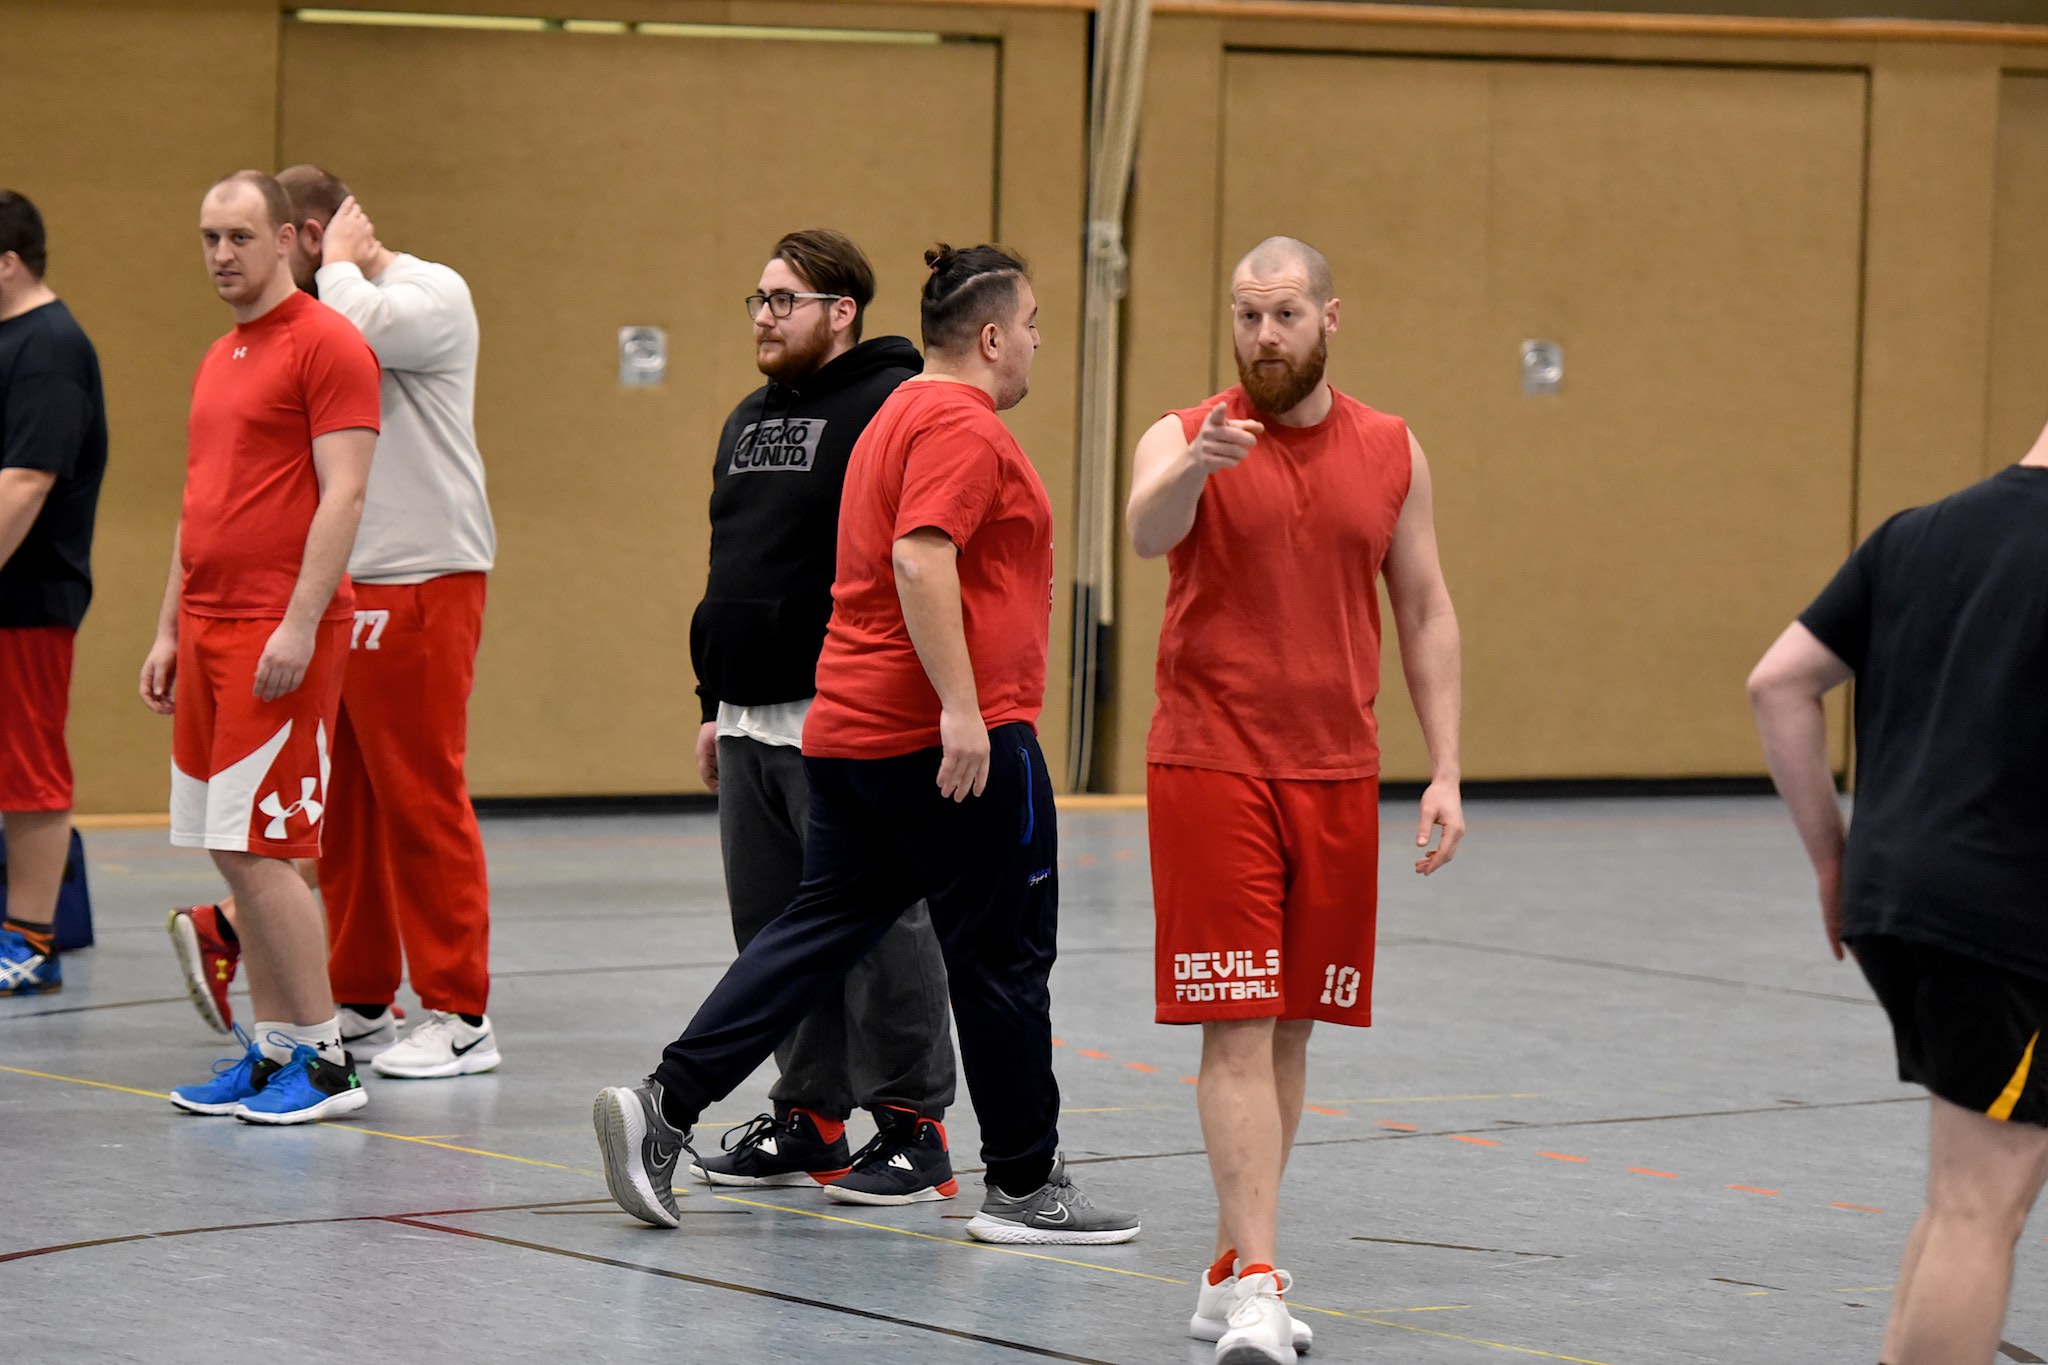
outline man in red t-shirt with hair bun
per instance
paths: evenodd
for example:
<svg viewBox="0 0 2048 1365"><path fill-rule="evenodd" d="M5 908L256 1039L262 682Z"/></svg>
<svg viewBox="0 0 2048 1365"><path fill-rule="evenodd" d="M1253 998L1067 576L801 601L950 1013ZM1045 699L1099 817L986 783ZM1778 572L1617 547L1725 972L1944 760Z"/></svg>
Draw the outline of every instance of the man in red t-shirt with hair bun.
<svg viewBox="0 0 2048 1365"><path fill-rule="evenodd" d="M987 1195L967 1234L994 1243L1103 1244L1127 1242L1141 1230L1136 1216L1092 1204L1069 1180L1058 1147L1059 1090L1052 1070L1048 979L1057 948L1057 839L1050 778L1034 732L1045 684L1053 563L1050 503L1038 474L996 413L1022 401L1037 344L1036 302L1024 264L998 246L931 250L921 306L926 368L897 387L866 426L849 459L839 521L833 609L802 741L810 801L802 885L788 909L754 936L643 1085L602 1090L592 1113L611 1193L626 1211L657 1227L680 1225L672 1178L703 1108L737 1088L825 991L867 954L906 908L924 899L944 954L963 1068L982 1133Z"/></svg>
<svg viewBox="0 0 2048 1365"><path fill-rule="evenodd" d="M1376 919L1379 754L1374 709L1381 666L1377 580L1384 574L1400 635L1404 672L1430 754L1433 778L1421 801L1416 871L1427 876L1451 860L1464 828L1459 787L1459 631L1437 555L1428 462L1404 423L1333 389L1324 372L1339 313L1326 260L1303 241L1277 236L1259 244L1236 266L1230 291L1239 386L1159 420L1139 442L1127 518L1140 556L1168 555L1170 581L1155 683L1159 703L1148 741L1148 813L1155 896L1157 1019L1204 1027L1198 1104L1219 1205L1217 1258L1202 1279L1190 1330L1230 1365L1291 1362L1312 1336L1281 1302L1292 1277L1276 1269L1278 1188L1304 1103L1307 1041L1315 1020L1369 1026Z"/></svg>
<svg viewBox="0 0 2048 1365"><path fill-rule="evenodd" d="M244 1054L206 1083L175 1088L171 1101L183 1110L267 1124L307 1123L361 1108L367 1100L340 1038L320 909L291 860L316 857L354 602L345 569L359 521L380 417L378 362L354 324L298 290L287 262L295 236L288 197L273 177L241 170L214 184L202 203L200 229L208 271L237 324L208 350L194 383L183 506L157 636L141 671L140 694L153 711L174 716L171 843L208 849L237 900L256 1023Z"/></svg>

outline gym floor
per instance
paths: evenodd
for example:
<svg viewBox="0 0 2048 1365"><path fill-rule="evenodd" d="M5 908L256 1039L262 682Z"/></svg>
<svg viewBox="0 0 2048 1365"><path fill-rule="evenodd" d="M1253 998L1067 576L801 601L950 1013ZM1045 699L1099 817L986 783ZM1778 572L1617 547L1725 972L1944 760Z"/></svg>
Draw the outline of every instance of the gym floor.
<svg viewBox="0 0 2048 1365"><path fill-rule="evenodd" d="M892 1209L842 1207L809 1190L688 1192L680 1231L643 1227L607 1199L588 1115L597 1089L641 1078L733 955L711 813L488 819L495 915L493 1018L506 1060L496 1074L429 1083L367 1077L371 1106L341 1122L279 1131L176 1113L164 1096L228 1051L187 1002L162 925L165 908L218 894L208 861L149 830L88 831L99 946L66 958L62 995L0 1001L0 1290L7 1360L301 1361L820 1360L1208 1362L1212 1349L1183 1337L1214 1214L1193 1101L1198 1032L1152 1024L1149 892L1142 811L1083 806L1062 811L1062 956L1053 978L1065 1152L1084 1191L1144 1215L1145 1233L1126 1247L1032 1250L971 1244L961 1229L980 1201L975 1124L964 1097L948 1123L962 1188L957 1200ZM1387 803L1375 1028L1320 1030L1312 1046L1309 1102L1283 1199L1283 1255L1322 1362L1873 1362L1899 1251L1919 1201L1926 1106L1894 1077L1886 1024L1854 969L1827 956L1797 841L1775 800L1662 798L1632 801L1473 801L1460 859L1427 883L1407 870L1411 803ZM2021 1244L2005 1358L2038 1362L2048 1351L2048 1249L2036 1226ZM765 1070L705 1118L699 1145L765 1107Z"/></svg>

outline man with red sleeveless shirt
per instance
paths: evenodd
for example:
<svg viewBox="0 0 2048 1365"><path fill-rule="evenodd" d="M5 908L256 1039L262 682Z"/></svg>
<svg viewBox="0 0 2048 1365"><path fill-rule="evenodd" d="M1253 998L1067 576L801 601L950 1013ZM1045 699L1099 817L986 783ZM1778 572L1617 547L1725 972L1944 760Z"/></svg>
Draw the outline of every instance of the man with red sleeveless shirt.
<svg viewBox="0 0 2048 1365"><path fill-rule="evenodd" d="M257 1029L244 1054L205 1083L175 1088L171 1101L183 1110L267 1124L307 1123L360 1108L367 1101L341 1038L329 985L322 914L291 860L316 857L354 600L344 569L358 526L380 417L378 360L359 332L343 316L298 291L287 263L295 236L288 199L274 178L245 170L217 182L202 203L201 233L208 270L237 325L208 350L194 383L183 506L156 638L142 669L140 693L152 710L175 717L170 825L173 845L207 848L238 901Z"/></svg>
<svg viewBox="0 0 2048 1365"><path fill-rule="evenodd" d="M1158 706L1148 743L1148 814L1155 888L1157 1019L1204 1026L1198 1104L1220 1210L1216 1260L1202 1280L1191 1335L1216 1341L1219 1365L1290 1362L1311 1340L1280 1299L1292 1277L1276 1269L1278 1188L1303 1105L1307 1041L1315 1020L1368 1027L1375 933L1378 835L1379 578L1384 572L1400 636L1404 669L1433 765L1416 836L1424 876L1450 862L1464 828L1459 787L1459 632L1438 559L1427 461L1404 423L1333 389L1324 377L1328 345L1340 317L1326 260L1305 242L1280 236L1261 243L1236 266L1230 291L1239 386L1155 423L1138 444L1128 518L1140 556L1169 555L1170 585L1156 674Z"/></svg>

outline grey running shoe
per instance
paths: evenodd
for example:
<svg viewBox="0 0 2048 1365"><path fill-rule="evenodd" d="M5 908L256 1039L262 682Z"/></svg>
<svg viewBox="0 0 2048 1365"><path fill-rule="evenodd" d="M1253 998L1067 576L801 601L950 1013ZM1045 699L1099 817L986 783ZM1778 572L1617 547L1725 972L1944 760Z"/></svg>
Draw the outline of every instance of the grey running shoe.
<svg viewBox="0 0 2048 1365"><path fill-rule="evenodd" d="M1010 1196L990 1182L981 1210L967 1225L967 1233L977 1240L994 1243L1045 1245L1086 1245L1123 1243L1137 1237L1142 1227L1135 1214L1097 1207L1075 1187L1066 1174L1063 1156L1057 1156L1046 1184L1025 1197Z"/></svg>
<svg viewBox="0 0 2048 1365"><path fill-rule="evenodd" d="M679 1226L680 1213L672 1186L680 1158L687 1151L695 1161L688 1128L679 1130L667 1121L661 1111L662 1087L651 1076L637 1088L609 1087L600 1092L594 1101L593 1122L600 1145L609 1191L623 1210L654 1226L672 1228Z"/></svg>

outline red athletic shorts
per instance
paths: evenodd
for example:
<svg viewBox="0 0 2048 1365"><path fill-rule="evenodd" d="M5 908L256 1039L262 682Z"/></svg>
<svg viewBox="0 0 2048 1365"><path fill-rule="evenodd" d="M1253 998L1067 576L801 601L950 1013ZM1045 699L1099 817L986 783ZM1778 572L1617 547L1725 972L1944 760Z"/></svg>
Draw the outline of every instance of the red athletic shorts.
<svg viewBox="0 0 2048 1365"><path fill-rule="evenodd" d="M299 688L267 704L254 697L255 670L277 620L212 618L181 614L176 674L171 809L172 844L285 858L318 857L329 766L329 745L337 717L351 622L347 620L320 622L313 657Z"/></svg>
<svg viewBox="0 0 2048 1365"><path fill-rule="evenodd" d="M65 741L69 688L73 664L75 631L67 626L0 627L0 811L47 812L70 810L73 798L73 776Z"/></svg>
<svg viewBox="0 0 2048 1365"><path fill-rule="evenodd" d="M1156 933L1156 1019L1163 1023L1274 1017L1369 1026L1376 927L1378 859L1378 778L1334 781L1274 780L1192 767L1148 765L1147 787Z"/></svg>

